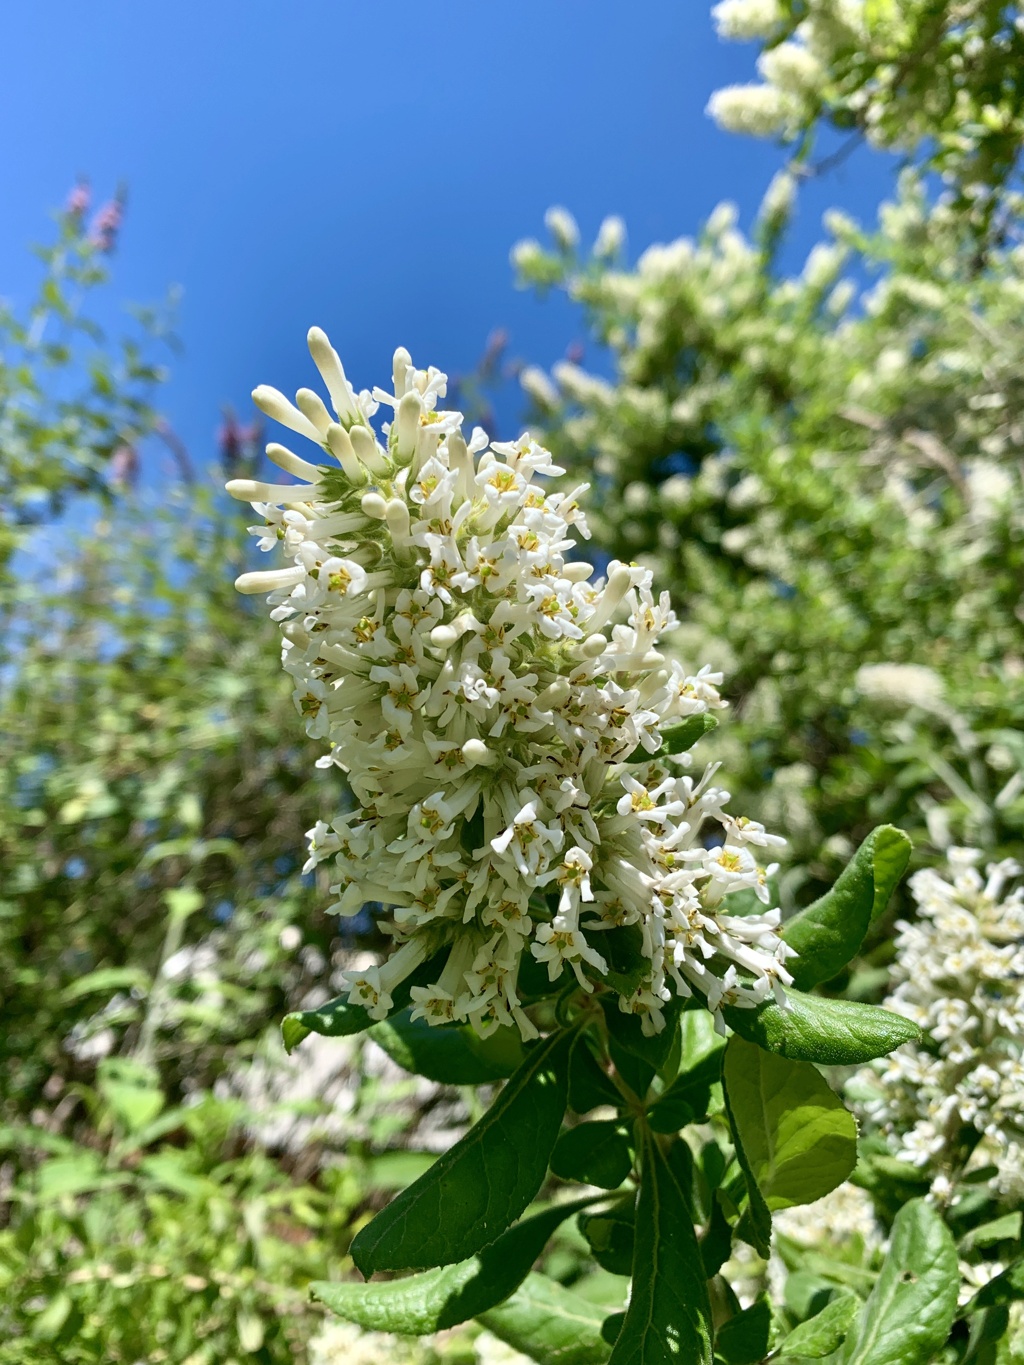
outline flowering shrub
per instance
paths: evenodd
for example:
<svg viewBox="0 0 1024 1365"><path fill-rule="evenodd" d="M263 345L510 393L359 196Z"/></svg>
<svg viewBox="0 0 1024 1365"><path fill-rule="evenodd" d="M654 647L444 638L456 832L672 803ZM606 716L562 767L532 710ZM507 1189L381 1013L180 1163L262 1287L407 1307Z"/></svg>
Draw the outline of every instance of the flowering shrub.
<svg viewBox="0 0 1024 1365"><path fill-rule="evenodd" d="M982 856L979 850L950 849L947 875L925 868L910 879L918 918L897 924L891 994L885 1003L921 1026L927 1043L901 1048L883 1065L858 1077L857 1093L866 1117L890 1138L896 1156L930 1173L934 1193L948 1200L955 1181L971 1170L991 1167L994 1191L1016 1205L1024 1193L1024 886L1007 893L1006 882L1021 870L1011 859L990 866L984 877L976 866Z"/></svg>
<svg viewBox="0 0 1024 1365"><path fill-rule="evenodd" d="M283 660L309 735L329 742L329 758L346 772L359 809L312 831L310 868L332 857L341 877L334 911L350 916L372 901L392 908L396 951L382 967L350 974L349 1000L379 1020L389 1013L399 990L429 961L449 950L437 979L409 987L416 1017L433 1024L471 1020L482 1032L514 1022L525 1039L537 1037L515 988L524 950L545 967L552 984L569 968L584 991L608 976L617 950L603 941L636 943L642 968L611 975L621 1010L640 1016L646 1034L662 1031L665 1002L699 993L722 1025L722 1004L752 1008L773 994L784 1007L788 948L777 938L778 912L730 914L728 897L747 890L767 904L767 873L754 854L785 842L723 809L727 793L675 770L722 705L709 669L691 674L655 647L676 622L666 594L655 600L650 571L614 561L598 584L588 564L569 558L571 526L588 533L573 492L543 492L534 476L564 474L531 438L491 446L479 427L466 443L459 414L436 409L447 379L437 370L416 371L403 349L394 356L394 393L355 394L323 332L312 330L309 346L330 391L338 421L310 390L299 391L297 408L272 389L255 390L263 411L335 454L341 469L319 469L273 443L268 454L310 487L231 480L230 493L253 500L266 525L253 528L264 551L283 546L289 567L243 574L236 584L244 592L266 592L284 632ZM395 411L384 448L369 423L380 403ZM723 830L714 844L706 837L709 821ZM621 604L628 620L613 624Z"/></svg>
<svg viewBox="0 0 1024 1365"><path fill-rule="evenodd" d="M890 826L873 832L831 892L781 929L756 852L782 843L757 824L725 815L726 794L687 772L690 748L714 723L718 676L687 670L655 647L676 621L647 570L613 560L603 580L573 556L572 526L587 534L574 490L544 488L539 479L563 473L531 438L493 446L478 428L466 442L459 414L438 409L446 378L395 353L393 393L354 391L324 333L313 328L308 341L333 405L303 388L293 404L272 388L254 391L261 410L315 445L314 462L272 443L267 455L301 484L232 480L228 491L257 507L261 549L284 549L286 566L241 575L241 591L268 594L299 716L328 751L318 762L346 772L356 808L312 830L310 868L331 862L339 875L333 909L344 917L375 901L395 946L380 966L350 972L341 998L285 1019L285 1042L368 1030L407 1069L450 1084L507 1081L482 1119L354 1237L350 1254L361 1273L421 1272L373 1284L315 1283L313 1295L360 1328L424 1337L475 1318L494 1336L539 1362L668 1359L758 1359L768 1350L772 1319L764 1301L743 1309L722 1274L735 1237L767 1256L772 1211L814 1201L844 1181L856 1161L856 1125L812 1062L858 1065L918 1035L916 1024L888 1011L805 993L847 964L887 902L909 858L909 840ZM596 1304L531 1269L553 1233L572 1215L602 1270L632 1279L631 1296ZM580 1197L558 1193L529 1212L551 1177L591 1188ZM849 1315L838 1341L870 1329ZM382 404L394 413L378 435L372 421Z"/></svg>
<svg viewBox="0 0 1024 1365"><path fill-rule="evenodd" d="M1024 122L1024 102L1013 74L1024 56L1019 7L994 0L940 0L892 0L891 4L864 0L722 0L712 8L716 25L723 38L763 42L758 68L762 83L728 87L713 94L708 112L729 131L804 140L802 155L808 154L813 126L820 118L840 129L860 133L874 148L921 152L929 166L956 188L958 207L973 230L984 235L1005 225L999 209L1003 192L1017 177Z"/></svg>

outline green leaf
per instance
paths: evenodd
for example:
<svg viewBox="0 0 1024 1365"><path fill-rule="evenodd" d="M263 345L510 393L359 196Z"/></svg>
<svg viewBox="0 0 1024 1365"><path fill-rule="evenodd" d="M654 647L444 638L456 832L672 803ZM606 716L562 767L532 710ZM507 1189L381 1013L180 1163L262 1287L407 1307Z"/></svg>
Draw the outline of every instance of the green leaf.
<svg viewBox="0 0 1024 1365"><path fill-rule="evenodd" d="M956 1314L959 1283L957 1254L953 1239L939 1214L924 1199L915 1199L902 1207L893 1224L889 1250L861 1316L858 1332L850 1332L842 1358L843 1365L929 1365L948 1338Z"/></svg>
<svg viewBox="0 0 1024 1365"><path fill-rule="evenodd" d="M1024 1298L1024 1256L1014 1261L1003 1271L982 1287L969 1301L963 1309L961 1315L966 1317L980 1310L1011 1303Z"/></svg>
<svg viewBox="0 0 1024 1365"><path fill-rule="evenodd" d="M987 1222L969 1231L960 1239L959 1246L961 1253L973 1251L974 1249L995 1245L1002 1241L1020 1242L1022 1223L1022 1214L1019 1210Z"/></svg>
<svg viewBox="0 0 1024 1365"><path fill-rule="evenodd" d="M921 1039L921 1030L909 1020L890 1011L862 1003L808 995L790 989L786 991L789 1008L784 1010L772 999L751 1010L727 1005L722 1009L726 1022L736 1033L768 1051L792 1058L827 1065L857 1065L888 1053L902 1044Z"/></svg>
<svg viewBox="0 0 1024 1365"><path fill-rule="evenodd" d="M106 994L126 990L148 991L151 981L150 975L139 967L110 967L96 970L74 981L61 992L60 998L62 1003L71 1003L89 994L102 993Z"/></svg>
<svg viewBox="0 0 1024 1365"><path fill-rule="evenodd" d="M608 1310L592 1304L544 1275L531 1273L516 1292L504 1303L478 1315L477 1321L506 1344L528 1356L539 1365L602 1365L609 1357L609 1347L600 1334Z"/></svg>
<svg viewBox="0 0 1024 1365"><path fill-rule="evenodd" d="M720 1080L724 1040L718 1039L719 1045L705 1055L691 1068L682 1072L671 1085L651 1107L648 1113L648 1121L654 1132L665 1133L676 1132L685 1125L705 1117L710 1103L712 1086Z"/></svg>
<svg viewBox="0 0 1024 1365"><path fill-rule="evenodd" d="M730 1120L744 1167L754 1178L770 1211L813 1202L843 1183L853 1171L857 1158L857 1123L814 1066L770 1053L734 1035L726 1046L723 1073Z"/></svg>
<svg viewBox="0 0 1024 1365"><path fill-rule="evenodd" d="M569 1078L569 1107L577 1114L581 1115L601 1105L622 1106L623 1097L611 1079L600 1066L585 1038L581 1038L580 1042L573 1050L570 1063Z"/></svg>
<svg viewBox="0 0 1024 1365"><path fill-rule="evenodd" d="M631 996L649 972L649 959L644 950L643 933L638 923L585 932L585 936L591 946L597 950L606 961L608 969L605 979L614 990L624 997Z"/></svg>
<svg viewBox="0 0 1024 1365"><path fill-rule="evenodd" d="M690 716L678 723L662 729L662 744L654 754L645 751L642 746L633 751L625 761L634 764L655 760L688 751L699 739L717 727L718 721L713 715L707 712Z"/></svg>
<svg viewBox="0 0 1024 1365"><path fill-rule="evenodd" d="M645 1130L641 1184L638 1192L631 1300L608 1365L673 1365L673 1361L694 1365L710 1365L712 1358L711 1333L711 1311L703 1265L686 1196L650 1132Z"/></svg>
<svg viewBox="0 0 1024 1365"><path fill-rule="evenodd" d="M762 1257L767 1258L769 1254L772 1228L771 1215L744 1147L740 1119L733 1111L733 1093L727 1081L724 1087L726 1111L734 1139L737 1160L742 1171L748 1194L748 1207L745 1215L736 1229L737 1235L754 1247Z"/></svg>
<svg viewBox="0 0 1024 1365"><path fill-rule="evenodd" d="M280 1027L286 1051L290 1053L311 1033L331 1037L348 1036L366 1031L376 1023L362 1006L350 1004L346 998L338 997L313 1010L292 1012L285 1016ZM442 955L436 955L418 968L394 990L392 1007L388 1015L389 1020L408 1006L411 999L411 989L416 986L426 985L435 980L442 963Z"/></svg>
<svg viewBox="0 0 1024 1365"><path fill-rule="evenodd" d="M715 1356L729 1365L755 1365L767 1354L771 1321L771 1310L766 1296L762 1295L749 1307L726 1321L718 1330L715 1340Z"/></svg>
<svg viewBox="0 0 1024 1365"><path fill-rule="evenodd" d="M611 1273L626 1276L631 1274L634 1245L634 1225L635 1211L632 1198L628 1203L621 1203L608 1210L590 1215L581 1215L578 1221L580 1230L590 1246L594 1258L601 1267Z"/></svg>
<svg viewBox="0 0 1024 1365"><path fill-rule="evenodd" d="M159 1076L155 1069L133 1059L112 1057L104 1060L99 1067L98 1087L104 1099L121 1125L131 1133L138 1132L153 1120L165 1106L165 1096L159 1085Z"/></svg>
<svg viewBox="0 0 1024 1365"><path fill-rule="evenodd" d="M469 1026L432 1026L424 1020L411 1020L408 1007L369 1028L368 1035L403 1069L442 1084L478 1084L508 1078L523 1061L525 1054L518 1030L514 1028L500 1028L483 1039Z"/></svg>
<svg viewBox="0 0 1024 1365"><path fill-rule="evenodd" d="M551 1155L550 1166L553 1173L563 1179L580 1181L604 1189L615 1189L626 1179L632 1168L632 1157L628 1127L620 1120L586 1122L561 1134Z"/></svg>
<svg viewBox="0 0 1024 1365"><path fill-rule="evenodd" d="M367 1331L386 1331L421 1336L445 1330L483 1313L511 1296L527 1275L553 1232L564 1220L594 1200L579 1200L550 1208L518 1224L473 1258L401 1279L371 1284L314 1282L310 1287L311 1296L333 1311Z"/></svg>
<svg viewBox="0 0 1024 1365"><path fill-rule="evenodd" d="M781 935L800 955L789 964L796 988L805 990L835 977L856 955L871 924L881 915L906 868L912 849L911 841L903 831L889 825L878 827L868 835L829 892L787 922Z"/></svg>
<svg viewBox="0 0 1024 1365"><path fill-rule="evenodd" d="M644 1033L640 1018L619 1008L617 1000L605 997L602 1001L609 1033L618 1046L657 1071L667 1059L673 1047L681 1003L676 997L664 1007L665 1025L659 1033L649 1036Z"/></svg>
<svg viewBox="0 0 1024 1365"><path fill-rule="evenodd" d="M423 1175L397 1197L356 1235L350 1250L356 1265L366 1277L379 1270L425 1269L470 1258L502 1234L530 1203L542 1184L566 1107L569 1054L577 1036L575 1030L562 1030L533 1048L482 1119Z"/></svg>
<svg viewBox="0 0 1024 1365"><path fill-rule="evenodd" d="M821 1359L836 1352L844 1341L857 1316L861 1302L854 1294L842 1294L829 1303L813 1317L797 1326L786 1338L779 1351L779 1359Z"/></svg>
<svg viewBox="0 0 1024 1365"><path fill-rule="evenodd" d="M723 1264L729 1259L731 1252L733 1231L723 1210L720 1194L716 1189L712 1196L711 1213L707 1228L700 1242L701 1255L706 1277L710 1279L719 1272Z"/></svg>

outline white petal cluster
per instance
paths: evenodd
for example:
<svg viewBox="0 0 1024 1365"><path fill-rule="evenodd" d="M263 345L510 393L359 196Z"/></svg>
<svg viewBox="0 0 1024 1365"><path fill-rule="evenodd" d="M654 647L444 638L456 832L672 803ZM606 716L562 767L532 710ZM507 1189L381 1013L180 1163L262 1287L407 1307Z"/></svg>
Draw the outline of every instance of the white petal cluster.
<svg viewBox="0 0 1024 1365"><path fill-rule="evenodd" d="M1007 881L1022 871L1011 859L989 866L984 877L976 866L982 855L975 849L951 848L947 876L930 869L915 873L910 885L920 913L917 922L897 924L895 989L884 1004L920 1024L928 1042L905 1046L857 1077L852 1091L863 1093L866 1114L892 1135L902 1158L933 1171L938 1189L947 1189L953 1165L976 1143L969 1161L997 1166L996 1187L1018 1196L1024 1193L1024 886L1008 892Z"/></svg>
<svg viewBox="0 0 1024 1365"><path fill-rule="evenodd" d="M466 442L460 414L437 408L447 383L440 371L415 369L406 350L395 352L392 392L355 393L324 333L313 328L309 346L330 394L335 416L312 390L300 390L293 405L271 388L254 393L262 410L318 445L314 464L273 443L268 457L305 483L275 485L236 479L227 488L254 506L264 522L253 529L262 549L282 548L287 566L240 577L240 591L266 594L283 634L283 661L309 735L330 745L324 759L345 771L358 808L312 830L309 868L328 858L337 870L335 913L353 915L367 902L387 907L396 949L382 966L348 974L350 999L383 1018L401 981L446 949L438 980L412 988L415 1014L434 1024L467 1019L480 1031L511 1022L532 1037L517 985L524 952L543 964L552 983L568 968L587 992L609 972L608 932L625 929L637 946L643 978L629 983L619 1005L656 1033L666 1001L697 992L721 1021L722 1004L753 1007L789 983L777 911L729 913L729 895L750 889L767 906L766 876L757 856L784 841L724 812L728 794L712 785L713 768L697 779L656 758L666 727L723 705L709 669L692 674L657 650L658 638L676 624L667 594L654 597L649 570L615 561L601 580L573 556L572 529L588 534L573 491L545 489L536 478L563 473L531 438L494 445L479 427ZM379 440L371 421L381 404L394 411Z"/></svg>

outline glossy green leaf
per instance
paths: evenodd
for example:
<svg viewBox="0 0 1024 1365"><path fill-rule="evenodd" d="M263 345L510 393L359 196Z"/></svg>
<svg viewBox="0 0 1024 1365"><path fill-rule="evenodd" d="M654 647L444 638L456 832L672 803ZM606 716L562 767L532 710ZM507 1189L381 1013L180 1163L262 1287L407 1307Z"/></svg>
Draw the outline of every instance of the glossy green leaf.
<svg viewBox="0 0 1024 1365"><path fill-rule="evenodd" d="M720 1080L724 1040L718 1039L720 1045L707 1053L690 1069L681 1071L677 1078L648 1111L648 1122L654 1131L662 1133L676 1132L685 1125L702 1118L707 1114L713 1085Z"/></svg>
<svg viewBox="0 0 1024 1365"><path fill-rule="evenodd" d="M517 1028L500 1028L483 1039L469 1026L433 1026L421 1019L411 1020L409 1007L368 1029L368 1035L403 1069L442 1084L480 1084L508 1078L522 1063L526 1054Z"/></svg>
<svg viewBox="0 0 1024 1365"><path fill-rule="evenodd" d="M533 1048L482 1119L419 1178L359 1232L350 1247L354 1262L365 1277L379 1270L425 1269L467 1259L495 1240L519 1217L540 1189L566 1107L569 1054L577 1036L573 1029L555 1033Z"/></svg>
<svg viewBox="0 0 1024 1365"><path fill-rule="evenodd" d="M857 1123L813 1065L772 1054L734 1035L725 1049L723 1072L731 1126L745 1157L744 1166L754 1178L770 1211L814 1202L844 1182L853 1171L857 1158Z"/></svg>
<svg viewBox="0 0 1024 1365"><path fill-rule="evenodd" d="M753 1246L758 1253L765 1258L769 1255L772 1227L771 1214L757 1180L752 1163L746 1152L743 1142L742 1117L734 1113L732 1087L726 1082L724 1089L726 1110L735 1143L736 1157L742 1172L747 1191L748 1201L746 1213L736 1229L736 1234Z"/></svg>
<svg viewBox="0 0 1024 1365"><path fill-rule="evenodd" d="M528 1356L539 1365L601 1365L609 1359L609 1347L600 1332L608 1311L563 1288L554 1280L537 1273L531 1273L516 1292L505 1302L477 1317L480 1324L514 1349Z"/></svg>
<svg viewBox="0 0 1024 1365"><path fill-rule="evenodd" d="M766 1296L762 1295L749 1307L726 1321L718 1330L715 1340L715 1356L727 1365L755 1365L767 1354L771 1321L771 1310Z"/></svg>
<svg viewBox="0 0 1024 1365"><path fill-rule="evenodd" d="M962 1253L989 1246L997 1245L1000 1241L1010 1241L1020 1243L1022 1227L1022 1214L1020 1210L986 1222L970 1230L960 1239L959 1249Z"/></svg>
<svg viewBox="0 0 1024 1365"><path fill-rule="evenodd" d="M628 1127L621 1120L588 1121L561 1134L551 1155L550 1166L553 1173L563 1179L579 1181L605 1189L616 1189L628 1176L632 1167L632 1154Z"/></svg>
<svg viewBox="0 0 1024 1365"><path fill-rule="evenodd" d="M649 1131L644 1141L640 1190L638 1194L631 1299L610 1359L610 1365L708 1365L712 1359L710 1304L705 1274L687 1197Z"/></svg>
<svg viewBox="0 0 1024 1365"><path fill-rule="evenodd" d="M717 727L718 721L712 714L706 712L688 717L678 723L662 728L662 744L655 753L649 753L640 747L633 751L625 761L634 764L645 762L688 751L702 737Z"/></svg>
<svg viewBox="0 0 1024 1365"><path fill-rule="evenodd" d="M946 1341L956 1315L959 1280L957 1254L953 1239L937 1211L923 1199L915 1199L902 1207L894 1220L888 1253L860 1318L859 1327L849 1333L842 1357L843 1365L929 1365Z"/></svg>
<svg viewBox="0 0 1024 1365"><path fill-rule="evenodd" d="M784 1010L772 999L751 1010L728 1005L722 1010L726 1023L740 1036L768 1051L795 1059L827 1065L857 1065L888 1053L904 1043L919 1040L921 1030L909 1020L890 1011L862 1003L808 995L791 989L787 991L788 1008Z"/></svg>
<svg viewBox="0 0 1024 1365"><path fill-rule="evenodd" d="M858 1314L861 1305L859 1300L854 1294L844 1294L834 1299L813 1317L797 1326L786 1338L779 1351L779 1359L821 1359L835 1353L844 1342Z"/></svg>
<svg viewBox="0 0 1024 1365"><path fill-rule="evenodd" d="M401 1279L372 1284L315 1282L309 1287L313 1298L365 1330L424 1335L450 1328L487 1311L513 1294L530 1271L554 1230L568 1217L594 1201L580 1200L553 1207L520 1222L473 1258Z"/></svg>
<svg viewBox="0 0 1024 1365"><path fill-rule="evenodd" d="M782 936L799 954L789 965L796 987L804 991L835 976L856 956L871 923L881 915L906 868L912 849L911 841L903 831L888 825L878 827L867 836L830 891L791 919L784 926Z"/></svg>

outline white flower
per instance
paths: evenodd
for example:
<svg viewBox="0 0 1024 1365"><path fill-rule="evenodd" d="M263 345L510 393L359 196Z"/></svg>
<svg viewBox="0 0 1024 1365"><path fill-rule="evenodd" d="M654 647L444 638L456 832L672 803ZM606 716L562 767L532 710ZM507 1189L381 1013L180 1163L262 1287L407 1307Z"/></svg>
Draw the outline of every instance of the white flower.
<svg viewBox="0 0 1024 1365"><path fill-rule="evenodd" d="M357 808L311 830L308 869L328 864L336 874L334 913L353 916L368 901L387 908L395 949L385 962L345 973L350 1000L382 1019L393 1006L396 988L427 960L438 960L438 978L412 990L415 1015L433 1024L467 1020L481 1032L506 1024L536 1036L516 991L524 953L546 965L552 982L568 970L588 992L608 974L601 933L619 925L639 925L647 974L623 1005L652 1033L662 1028L665 1001L700 991L721 1020L722 1005L753 1007L790 983L776 913L729 916L728 895L751 887L767 903L767 875L756 854L781 842L758 825L724 814L727 794L711 784L712 768L697 781L656 756L665 726L720 706L720 674L665 659L658 642L676 623L667 596L655 597L649 570L613 561L603 581L570 555L587 528L574 492L545 490L539 477L563 473L530 437L492 445L478 427L467 444L460 414L438 409L447 381L437 369L416 370L404 349L394 354L394 392L355 393L324 333L313 330L309 341L337 419L311 390L300 390L295 407L274 390L256 390L261 407L318 445L310 461L272 445L271 456L304 484L232 481L228 491L253 503L263 522L252 529L261 548L282 550L285 566L240 577L242 591L264 592L283 636L283 659L307 733L330 746L322 760L345 771ZM380 436L371 423L379 405L393 415ZM567 243L575 229L558 216L548 224Z"/></svg>
<svg viewBox="0 0 1024 1365"><path fill-rule="evenodd" d="M769 36L781 19L778 0L721 0L712 8L712 16L718 33L722 38L740 41L757 39Z"/></svg>
<svg viewBox="0 0 1024 1365"><path fill-rule="evenodd" d="M791 95L768 85L746 84L725 87L713 93L708 101L707 113L723 130L763 137L792 134L799 121L800 105Z"/></svg>
<svg viewBox="0 0 1024 1365"><path fill-rule="evenodd" d="M851 1087L864 1114L889 1134L901 1158L928 1169L939 1186L947 1183L964 1126L974 1129L980 1139L970 1160L997 1166L996 1187L1018 1196L1024 1192L1021 1158L1024 1130L1024 886L1007 893L1007 883L1021 872L1011 859L989 866L983 877L976 865L982 855L976 850L953 848L948 851L949 870L944 877L930 868L917 872L909 883L920 912L916 922L897 924L894 988L885 1005L921 1024L928 1043L908 1045L858 1074Z"/></svg>
<svg viewBox="0 0 1024 1365"><path fill-rule="evenodd" d="M548 209L545 215L545 224L555 239L559 248L564 251L573 251L579 244L579 228L572 214L563 207L553 206Z"/></svg>

